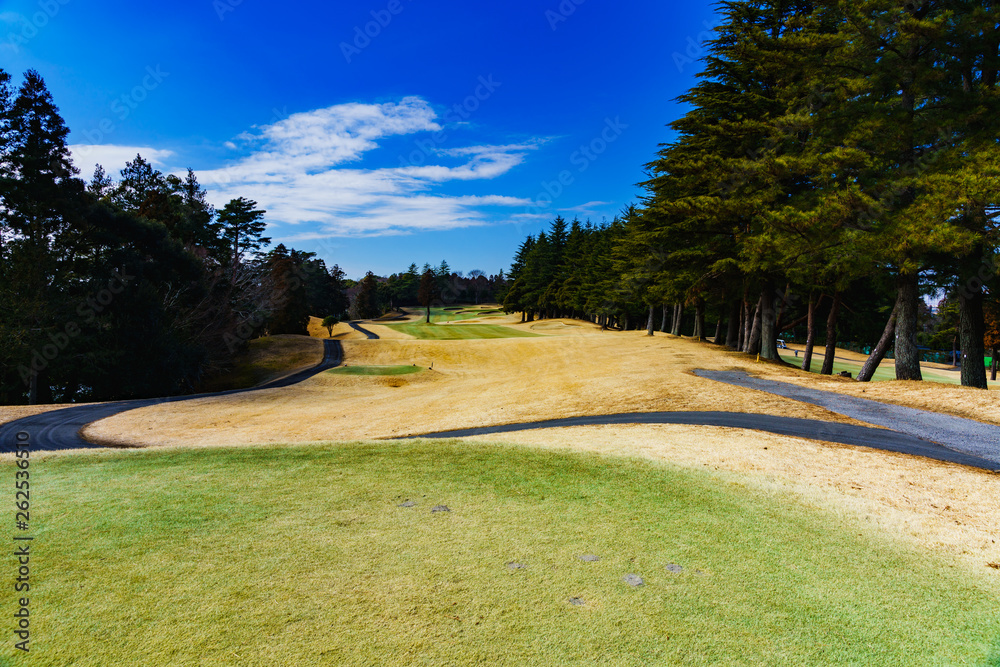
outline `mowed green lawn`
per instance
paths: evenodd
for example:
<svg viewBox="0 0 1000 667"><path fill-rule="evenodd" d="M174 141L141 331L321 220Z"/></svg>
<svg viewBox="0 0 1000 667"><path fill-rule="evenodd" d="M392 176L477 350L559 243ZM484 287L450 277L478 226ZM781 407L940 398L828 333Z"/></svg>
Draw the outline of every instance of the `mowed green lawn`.
<svg viewBox="0 0 1000 667"><path fill-rule="evenodd" d="M904 547L883 542L875 530L804 506L783 495L753 491L703 472L669 468L640 461L443 441L154 452L107 452L32 460L31 655L18 655L9 636L0 649L0 663L31 666L342 665L636 665L723 664L1000 665L1000 597L996 584ZM645 584L635 588L622 580L628 573L640 576ZM8 612L14 566L7 557ZM13 481L15 467L5 462L1 472Z"/></svg>
<svg viewBox="0 0 1000 667"><path fill-rule="evenodd" d="M460 340L510 338L523 337L537 337L537 334L500 325L472 324L461 324L447 325L419 323L387 325L399 331L423 340Z"/></svg>
<svg viewBox="0 0 1000 667"><path fill-rule="evenodd" d="M503 317L504 313L495 306L469 306L431 307L431 323L437 323L460 321L483 317ZM413 308L411 312L424 314L426 312L424 308L419 309Z"/></svg>

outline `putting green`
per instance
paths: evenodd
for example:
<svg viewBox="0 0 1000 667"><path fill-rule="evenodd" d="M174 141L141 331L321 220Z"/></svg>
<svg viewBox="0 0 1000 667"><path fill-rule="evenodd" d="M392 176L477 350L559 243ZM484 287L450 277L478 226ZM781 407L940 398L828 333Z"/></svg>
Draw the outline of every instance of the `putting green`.
<svg viewBox="0 0 1000 667"><path fill-rule="evenodd" d="M412 374L421 372L424 367L399 365L397 366L343 366L326 371L326 373L334 375L369 376L388 376Z"/></svg>
<svg viewBox="0 0 1000 667"><path fill-rule="evenodd" d="M504 313L494 306L490 307L474 306L455 306L451 307L431 307L431 323L457 322L469 319L487 317L505 317ZM410 313L424 315L426 309L419 309L413 308Z"/></svg>
<svg viewBox="0 0 1000 667"><path fill-rule="evenodd" d="M20 656L9 640L0 647L0 665L160 665L665 664L987 664L998 655L1000 600L996 585L906 546L885 542L874 527L817 510L777 491L756 491L711 474L632 460L447 441L119 452L61 456L41 461L32 495L43 509L33 524L31 657ZM7 460L0 472L12 480L15 466Z"/></svg>

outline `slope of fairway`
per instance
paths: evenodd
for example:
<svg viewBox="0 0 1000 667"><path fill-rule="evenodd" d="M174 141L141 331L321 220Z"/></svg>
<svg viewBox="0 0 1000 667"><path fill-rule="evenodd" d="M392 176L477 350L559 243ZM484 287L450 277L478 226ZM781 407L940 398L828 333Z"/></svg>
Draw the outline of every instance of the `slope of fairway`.
<svg viewBox="0 0 1000 667"><path fill-rule="evenodd" d="M344 366L325 371L327 374L353 376L387 376L406 375L418 373L425 369L413 365L407 366L393 365L395 366Z"/></svg>
<svg viewBox="0 0 1000 667"><path fill-rule="evenodd" d="M417 339L424 340L464 340L535 337L537 334L500 325L474 324L463 324L447 325L422 323L420 324L410 324L386 325L392 329L410 335Z"/></svg>
<svg viewBox="0 0 1000 667"><path fill-rule="evenodd" d="M984 664L998 653L1000 599L988 576L972 577L905 548L880 541L869 528L805 507L784 496L755 491L703 474L626 459L441 442L74 455L38 462L37 496L46 508L35 523L32 594L44 603L32 612L33 645L29 660L16 655L9 641L0 650L17 665L141 665L680 664ZM622 578L640 576L644 585L632 586Z"/></svg>
<svg viewBox="0 0 1000 667"><path fill-rule="evenodd" d="M298 370L316 365L323 356L323 343L314 337L294 335L278 335L250 340L246 351L236 358L234 368L228 374L213 379L201 389L207 392L249 388L278 378Z"/></svg>

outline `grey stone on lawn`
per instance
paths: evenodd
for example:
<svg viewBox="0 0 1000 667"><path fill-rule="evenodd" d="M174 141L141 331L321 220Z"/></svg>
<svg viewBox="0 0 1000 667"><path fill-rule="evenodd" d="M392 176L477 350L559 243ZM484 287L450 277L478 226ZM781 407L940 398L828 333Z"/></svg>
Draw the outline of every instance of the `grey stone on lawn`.
<svg viewBox="0 0 1000 667"><path fill-rule="evenodd" d="M451 512L450 508L444 505L440 505L435 507L431 510L432 513L441 512Z"/></svg>
<svg viewBox="0 0 1000 667"><path fill-rule="evenodd" d="M684 568L682 566L675 564L668 564L666 567L667 570L673 573L678 573L683 572Z"/></svg>
<svg viewBox="0 0 1000 667"><path fill-rule="evenodd" d="M526 569L527 567L526 565L518 562L511 562L507 563L507 567L512 570L517 570Z"/></svg>
<svg viewBox="0 0 1000 667"><path fill-rule="evenodd" d="M599 556L588 554L584 555L577 556L581 561L588 562L596 562L600 560Z"/></svg>
<svg viewBox="0 0 1000 667"><path fill-rule="evenodd" d="M406 501L406 502L399 504L398 507L403 508L410 508L414 507L418 504L417 503L413 501Z"/></svg>
<svg viewBox="0 0 1000 667"><path fill-rule="evenodd" d="M584 599L577 597L571 597L568 601L571 605L578 606L582 606L586 604Z"/></svg>
<svg viewBox="0 0 1000 667"><path fill-rule="evenodd" d="M634 587L638 587L644 585L644 581L639 575L635 574L627 574L621 579L627 584Z"/></svg>

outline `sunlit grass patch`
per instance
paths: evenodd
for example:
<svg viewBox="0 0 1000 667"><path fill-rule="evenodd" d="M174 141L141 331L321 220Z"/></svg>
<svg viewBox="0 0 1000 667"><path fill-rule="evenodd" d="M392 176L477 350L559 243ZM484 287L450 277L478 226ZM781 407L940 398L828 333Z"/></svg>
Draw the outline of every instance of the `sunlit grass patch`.
<svg viewBox="0 0 1000 667"><path fill-rule="evenodd" d="M473 324L466 324L444 325L420 323L416 324L409 324L387 325L396 330L422 340L461 340L533 337L538 336L530 332L499 325Z"/></svg>
<svg viewBox="0 0 1000 667"><path fill-rule="evenodd" d="M749 490L704 473L625 459L449 442L420 442L91 454L35 461L38 473L32 592L37 600L30 657L18 656L8 641L0 651L16 665L135 665L686 664L984 664L997 651L999 602L993 588L918 552L884 542L863 525L801 505L786 495ZM645 583L635 588L622 579L637 574Z"/></svg>
<svg viewBox="0 0 1000 667"><path fill-rule="evenodd" d="M399 365L395 366L342 366L325 372L332 375L369 376L387 376L404 375L418 373L424 370L423 367L419 367L411 365Z"/></svg>

